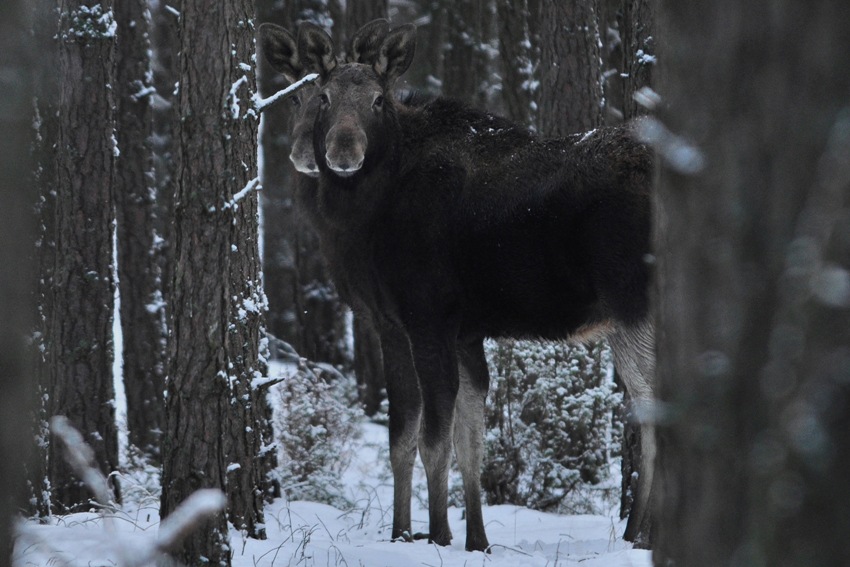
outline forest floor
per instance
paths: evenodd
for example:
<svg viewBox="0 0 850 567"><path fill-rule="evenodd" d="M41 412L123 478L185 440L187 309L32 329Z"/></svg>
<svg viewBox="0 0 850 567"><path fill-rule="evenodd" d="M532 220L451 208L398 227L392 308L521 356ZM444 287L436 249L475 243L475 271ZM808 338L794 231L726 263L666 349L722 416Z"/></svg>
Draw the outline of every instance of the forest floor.
<svg viewBox="0 0 850 567"><path fill-rule="evenodd" d="M485 507L484 516L492 553L464 552L465 525L460 508L449 508L450 523L455 537L451 546L439 547L420 540L413 543L390 543L392 486L389 470L386 427L364 421L360 435L351 448L351 463L342 477L346 498L354 505L344 510L320 503L280 499L266 507L267 540L261 541L244 538L238 531L232 529L233 567L532 567L564 567L577 564L586 567L650 567L651 559L649 551L635 550L620 538L625 526L612 508L610 515L558 515L507 505ZM15 566L75 566L102 567L124 565L152 541L159 519L155 474L124 478L125 501L123 512L106 520L100 515L92 513L54 517L51 525L24 524L15 552ZM414 531L428 531L423 470L419 467L416 472L413 511Z"/></svg>

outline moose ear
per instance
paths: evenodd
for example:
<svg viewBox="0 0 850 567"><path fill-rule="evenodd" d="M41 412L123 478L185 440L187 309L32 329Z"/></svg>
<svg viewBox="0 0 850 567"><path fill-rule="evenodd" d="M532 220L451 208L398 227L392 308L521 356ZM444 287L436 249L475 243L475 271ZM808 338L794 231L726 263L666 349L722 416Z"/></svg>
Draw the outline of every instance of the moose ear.
<svg viewBox="0 0 850 567"><path fill-rule="evenodd" d="M392 30L382 42L377 60L374 64L374 68L378 75L384 77L390 84L405 72L411 63L415 52L416 34L416 27L412 24L406 24Z"/></svg>
<svg viewBox="0 0 850 567"><path fill-rule="evenodd" d="M320 27L309 22L304 22L299 26L298 35L298 51L301 62L308 71L316 72L323 76L325 76L336 67L337 63L334 53L334 46L333 41L327 33Z"/></svg>
<svg viewBox="0 0 850 567"><path fill-rule="evenodd" d="M377 61L382 43L389 31L389 22L384 19L376 19L362 26L354 35L351 39L347 62L352 63L373 64Z"/></svg>
<svg viewBox="0 0 850 567"><path fill-rule="evenodd" d="M271 23L265 23L260 25L259 29L262 51L271 65L277 72L281 73L291 82L295 82L305 73L299 59L296 40L288 30Z"/></svg>

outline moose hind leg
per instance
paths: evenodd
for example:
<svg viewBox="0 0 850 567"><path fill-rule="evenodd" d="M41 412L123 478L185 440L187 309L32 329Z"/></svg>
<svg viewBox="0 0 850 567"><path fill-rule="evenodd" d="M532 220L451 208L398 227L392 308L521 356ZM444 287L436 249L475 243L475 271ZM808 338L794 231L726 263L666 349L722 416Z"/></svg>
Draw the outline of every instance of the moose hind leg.
<svg viewBox="0 0 850 567"><path fill-rule="evenodd" d="M638 324L620 327L608 337L613 352L615 365L629 392L635 411L640 422L641 453L637 492L634 499L623 538L644 547L648 546L651 529L651 512L656 448L655 427L646 414L654 400L655 358L654 329L649 319Z"/></svg>
<svg viewBox="0 0 850 567"><path fill-rule="evenodd" d="M483 458L484 415L485 405L489 384L489 375L482 343L478 341L461 349L459 353L459 390L455 405L454 438L456 455L463 481L467 528L466 551L485 551L489 546L483 522L481 495L481 469Z"/></svg>

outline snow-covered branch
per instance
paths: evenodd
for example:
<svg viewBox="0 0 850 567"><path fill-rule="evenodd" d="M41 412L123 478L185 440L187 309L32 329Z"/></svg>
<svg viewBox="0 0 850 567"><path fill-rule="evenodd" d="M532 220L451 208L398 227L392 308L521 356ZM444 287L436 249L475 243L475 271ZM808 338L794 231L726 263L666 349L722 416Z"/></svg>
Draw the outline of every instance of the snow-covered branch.
<svg viewBox="0 0 850 567"><path fill-rule="evenodd" d="M293 93L305 85L314 82L319 78L318 74L313 73L308 75L284 89L266 98L261 97L256 93L252 99L256 113L261 113L270 106Z"/></svg>
<svg viewBox="0 0 850 567"><path fill-rule="evenodd" d="M260 181L259 177L255 177L248 181L248 183L240 191L233 195L232 199L223 206L226 209L234 207L253 190L260 186Z"/></svg>

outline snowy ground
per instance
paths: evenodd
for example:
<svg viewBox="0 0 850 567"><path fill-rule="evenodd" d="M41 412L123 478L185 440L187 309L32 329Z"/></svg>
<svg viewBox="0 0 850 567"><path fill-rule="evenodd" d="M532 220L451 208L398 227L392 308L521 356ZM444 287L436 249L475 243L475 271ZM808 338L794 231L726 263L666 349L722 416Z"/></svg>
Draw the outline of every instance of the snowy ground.
<svg viewBox="0 0 850 567"><path fill-rule="evenodd" d="M450 520L455 539L450 547L440 547L421 541L413 543L390 543L392 491L386 458L387 433L383 426L364 422L361 435L352 449L353 460L344 477L348 500L355 504L350 510L342 510L319 503L277 501L266 508L267 541L246 540L236 530L231 533L234 567L460 567L553 567L575 565L586 567L650 567L651 560L649 551L634 550L620 538L625 524L612 516L565 516L543 513L512 506L485 507L484 516L493 552L489 554L464 552L465 523L458 508L450 508ZM15 563L17 567L66 565L96 567L137 564L144 548L150 546L158 521L158 502L152 492L156 487L138 485L131 487L131 479L125 479L125 489L132 489L124 513L107 521L95 514L79 514L56 518L51 526L27 524L16 548ZM427 531L427 510L421 496L413 501L414 531ZM415 482L420 485L419 494L424 495L424 474L418 469Z"/></svg>

